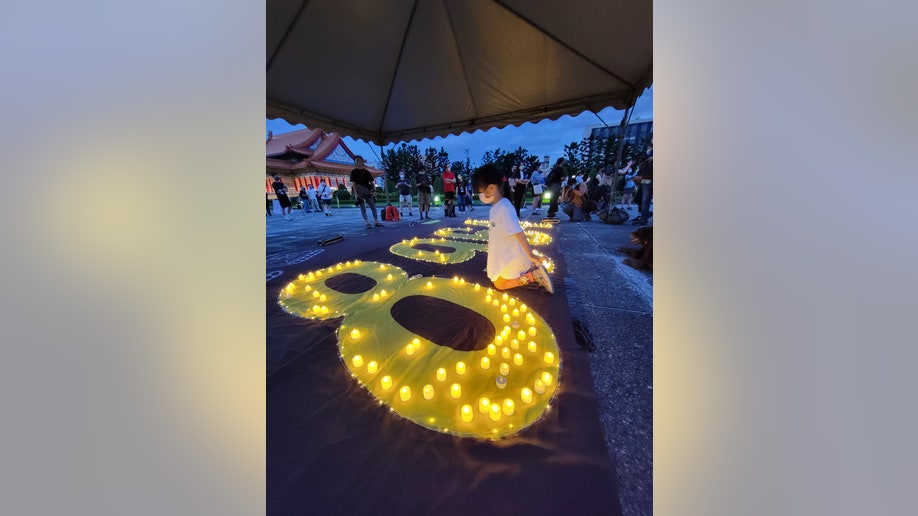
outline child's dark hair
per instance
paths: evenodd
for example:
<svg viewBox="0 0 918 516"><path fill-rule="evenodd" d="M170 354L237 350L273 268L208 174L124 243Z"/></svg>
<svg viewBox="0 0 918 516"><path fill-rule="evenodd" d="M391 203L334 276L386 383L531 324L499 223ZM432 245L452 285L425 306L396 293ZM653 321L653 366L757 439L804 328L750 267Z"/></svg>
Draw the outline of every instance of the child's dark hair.
<svg viewBox="0 0 918 516"><path fill-rule="evenodd" d="M471 182L473 189L477 192L492 184L498 185L498 187L502 187L503 183L503 174L494 166L490 164L487 164L480 167L474 171L471 178Z"/></svg>

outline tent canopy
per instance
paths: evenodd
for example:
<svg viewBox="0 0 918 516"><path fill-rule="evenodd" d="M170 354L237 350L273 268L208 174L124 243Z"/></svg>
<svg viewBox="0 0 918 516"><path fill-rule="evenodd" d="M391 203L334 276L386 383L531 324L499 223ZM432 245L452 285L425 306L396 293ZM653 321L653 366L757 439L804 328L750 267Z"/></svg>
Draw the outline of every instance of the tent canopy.
<svg viewBox="0 0 918 516"><path fill-rule="evenodd" d="M612 107L619 109L629 108L652 81L652 2L629 0L363 0L267 0L267 118L281 118L292 124L300 123L379 144L413 140L509 125Z"/></svg>

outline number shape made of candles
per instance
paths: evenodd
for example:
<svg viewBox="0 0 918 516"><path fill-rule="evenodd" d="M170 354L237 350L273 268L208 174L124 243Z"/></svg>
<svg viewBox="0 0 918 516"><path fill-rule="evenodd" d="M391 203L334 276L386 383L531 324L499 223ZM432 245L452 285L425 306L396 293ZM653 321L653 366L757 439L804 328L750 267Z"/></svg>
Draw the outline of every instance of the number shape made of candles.
<svg viewBox="0 0 918 516"><path fill-rule="evenodd" d="M415 238L404 240L391 246L389 251L399 256L416 260L445 264L455 264L464 262L473 258L476 252L487 252L487 245L478 243L453 240L447 240L443 238Z"/></svg>
<svg viewBox="0 0 918 516"><path fill-rule="evenodd" d="M493 439L513 435L539 420L548 409L559 384L561 361L557 344L550 327L541 317L512 295L457 278L423 277L409 280L405 271L388 263L353 261L302 274L280 291L279 304L290 314L313 319L344 318L337 333L340 358L349 372L371 395L400 416L428 429L460 436ZM415 312L420 306L439 315L432 317ZM456 331L473 325L478 331Z"/></svg>

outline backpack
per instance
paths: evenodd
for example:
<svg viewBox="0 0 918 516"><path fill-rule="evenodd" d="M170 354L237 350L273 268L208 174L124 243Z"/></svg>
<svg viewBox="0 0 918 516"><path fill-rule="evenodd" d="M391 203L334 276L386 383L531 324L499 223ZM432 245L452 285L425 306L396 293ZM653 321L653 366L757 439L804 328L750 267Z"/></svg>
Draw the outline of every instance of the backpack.
<svg viewBox="0 0 918 516"><path fill-rule="evenodd" d="M609 224L620 225L627 221L630 217L629 213L617 207L613 207L610 209L606 208L598 212L597 215L602 221Z"/></svg>

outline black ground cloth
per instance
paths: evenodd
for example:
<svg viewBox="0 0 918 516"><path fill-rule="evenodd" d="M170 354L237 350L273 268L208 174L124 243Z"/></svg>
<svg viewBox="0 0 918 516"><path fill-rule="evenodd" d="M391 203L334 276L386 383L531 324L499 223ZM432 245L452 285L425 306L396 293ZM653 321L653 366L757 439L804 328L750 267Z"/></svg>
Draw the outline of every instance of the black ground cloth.
<svg viewBox="0 0 918 516"><path fill-rule="evenodd" d="M338 357L335 330L341 320L310 321L285 313L276 302L280 289L299 274L356 258L395 264L411 275L450 277L457 275L489 287L484 270L487 256L479 253L473 260L449 266L401 258L389 252L389 246L407 237L430 237L437 228L462 224L459 218L438 223L368 230L365 237L349 238L298 264L286 267L282 275L268 281L266 290L267 320L267 507L269 515L456 514L621 514L614 473L604 444L590 373L588 353L577 347L563 285L564 264L556 245L540 248L555 260L555 294L521 288L510 291L550 323L563 357L558 390L549 413L517 435L494 441L462 438L429 430L399 417L373 399L349 374ZM315 249L315 243L291 244L290 252ZM555 237L557 229L542 229Z"/></svg>

